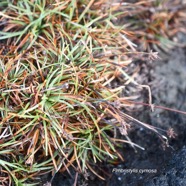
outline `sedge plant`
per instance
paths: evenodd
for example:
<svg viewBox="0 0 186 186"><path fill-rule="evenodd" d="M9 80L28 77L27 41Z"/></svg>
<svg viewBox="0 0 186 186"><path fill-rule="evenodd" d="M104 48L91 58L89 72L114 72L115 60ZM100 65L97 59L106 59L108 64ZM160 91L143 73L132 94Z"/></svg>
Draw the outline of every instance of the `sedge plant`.
<svg viewBox="0 0 186 186"><path fill-rule="evenodd" d="M117 138L114 131L118 130L123 135L127 136L128 121L132 120L152 130L162 137L156 129L136 120L122 111L122 107L127 107L132 104L127 101L130 97L121 98L122 93L125 89L125 82L135 82L124 70L131 61L127 54L136 53L135 45L128 39L133 36L131 31L127 31L127 25L119 26L115 23L118 18L127 13L117 10L121 7L107 1L83 0L19 0L8 1L4 0L0 4L1 8L0 15L0 131L0 160L2 184L7 185L38 185L40 176L49 172L65 171L72 167L78 172L85 172L87 168L96 173L91 165L100 161L104 161L106 156L114 160L122 157L117 150L118 144L127 143L140 147L127 140ZM118 87L112 85L113 80L118 77L122 77L123 85Z"/></svg>

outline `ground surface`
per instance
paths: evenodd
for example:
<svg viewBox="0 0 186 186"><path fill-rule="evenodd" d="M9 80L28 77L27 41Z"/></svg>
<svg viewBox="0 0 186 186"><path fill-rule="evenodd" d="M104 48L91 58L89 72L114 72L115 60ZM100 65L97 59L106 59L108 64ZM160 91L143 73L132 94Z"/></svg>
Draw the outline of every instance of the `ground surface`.
<svg viewBox="0 0 186 186"><path fill-rule="evenodd" d="M146 186L176 186L185 186L186 180L186 155L185 157L186 151L186 147L184 146L179 152L175 154L171 160L167 165L160 175L157 176L152 179L149 180L142 185Z"/></svg>
<svg viewBox="0 0 186 186"><path fill-rule="evenodd" d="M101 186L105 185L112 186L130 186L150 184L150 180L159 178L166 180L167 174L163 173L171 168L166 165L170 163L173 167L177 164L171 162L177 157L175 161L179 159L179 154L175 154L186 144L186 115L159 109L155 109L152 113L148 107L143 107L138 110L138 112L133 113L135 117L142 121L165 130L169 128L173 128L177 135L174 139L170 139L169 142L170 147L165 147L164 145L157 135L145 129L137 128L132 129L129 135L132 141L145 148L145 151L138 149L136 153L130 146L125 145L122 152L125 158L125 162L121 162L117 165L111 165L107 163L101 164L97 169L102 170L100 174L106 178L106 181L101 181L91 174L88 181L81 177L78 180L78 185L84 186L88 185L92 186L94 185ZM154 104L181 110L186 111L186 57L186 47L180 48L176 47L167 55L163 54L159 56L163 59L148 64L147 62L142 64L141 73L146 76L144 82L150 86L152 91L153 101ZM52 184L54 186L72 186L75 180L67 174L59 174L54 177ZM113 168L133 171L133 173L112 173ZM183 43L185 42L185 36L179 34L179 41ZM152 173L139 173L139 170L146 170ZM176 174L167 175L174 177ZM160 183L156 179L156 183ZM163 179L162 175L166 176ZM173 178L168 180L175 180Z"/></svg>
<svg viewBox="0 0 186 186"><path fill-rule="evenodd" d="M144 121L158 127L166 130L168 128L173 128L177 134L176 138L169 141L170 147L164 148L162 143L157 136L148 131L140 130L136 131L135 129L131 134L131 139L147 149L144 151L138 151L138 153L132 153L133 150L129 149L128 151L125 149L127 156L125 157L126 163L123 164L122 168L127 169L148 169L157 170L157 174L148 173L144 174L134 173L130 174L128 173L124 175L122 174L119 175L121 180L116 185L143 185L146 180L154 177L159 175L163 171L170 159L175 157L177 152L186 142L186 116L177 113L164 110L157 109L153 112L149 112L149 107L144 114L144 112L139 116L138 116L140 120ZM164 55L164 59L154 63L149 73L149 84L151 87L153 98L153 102L157 105L161 105L185 111L186 109L186 101L185 97L186 89L186 48L176 48L170 52L170 55L166 57Z"/></svg>

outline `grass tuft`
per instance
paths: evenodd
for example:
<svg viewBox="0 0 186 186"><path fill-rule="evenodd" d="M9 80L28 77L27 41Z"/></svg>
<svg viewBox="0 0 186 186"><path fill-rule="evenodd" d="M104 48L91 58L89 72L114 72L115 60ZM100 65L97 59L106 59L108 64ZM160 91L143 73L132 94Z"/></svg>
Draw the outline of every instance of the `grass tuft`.
<svg viewBox="0 0 186 186"><path fill-rule="evenodd" d="M147 31L153 38L160 33L156 31L166 20L159 15L154 15L155 22L149 25L144 21L145 30L140 31L138 22L142 15L138 12L143 8L145 12L153 3L141 3L139 7L135 3L135 11L130 12L134 17L121 27L116 23L122 16L126 16L126 12L119 11L122 6L124 10L130 10L130 5L109 4L108 1L68 0L64 1L50 0L20 0L16 1L0 1L0 8L0 92L0 160L2 184L7 185L39 185L39 177L48 172L55 172L68 170L71 166L78 172L85 173L87 168L97 175L91 164L103 161L108 157L114 160L122 157L117 150L122 143L128 143L134 146L141 147L131 142L127 137L127 131L129 127L128 121L133 121L155 132L163 138L156 129L141 122L122 112L122 109L131 105L127 97L122 98L122 93L125 89L125 84L131 82L138 84L124 70L131 61L130 56L138 54L136 46L133 42L134 34L146 45L147 40L143 39L148 35L142 35ZM117 139L114 131L120 131L121 135L126 136L126 140ZM119 77L123 86L113 86L113 80ZM151 52L150 57L154 59L158 55ZM158 8L160 5L152 5Z"/></svg>

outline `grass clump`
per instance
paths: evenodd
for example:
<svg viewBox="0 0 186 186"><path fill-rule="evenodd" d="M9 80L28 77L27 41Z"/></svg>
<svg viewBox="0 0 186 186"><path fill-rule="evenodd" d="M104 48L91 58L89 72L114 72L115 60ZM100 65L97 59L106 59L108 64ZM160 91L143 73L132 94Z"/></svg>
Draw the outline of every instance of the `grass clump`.
<svg viewBox="0 0 186 186"><path fill-rule="evenodd" d="M51 0L19 0L17 1L2 1L0 16L0 38L1 42L0 55L0 154L1 176L4 180L3 184L22 185L37 185L39 181L39 176L48 172L66 171L71 165L78 172L85 172L87 168L95 172L91 165L108 157L112 159L122 158L117 150L117 146L124 142L134 144L126 140L118 140L115 135L115 131L119 130L121 134L127 136L128 120L137 121L121 111L121 108L130 105L127 101L128 98L121 98L124 86L116 87L112 86L112 81L119 77L123 84L135 81L125 73L124 69L131 61L127 54L136 52L134 44L128 38L133 33L126 30L127 24L122 27L115 25L117 19L126 12L118 12L118 4L110 4L106 1L70 0L63 1ZM158 133L156 129L139 122L142 125Z"/></svg>
<svg viewBox="0 0 186 186"><path fill-rule="evenodd" d="M91 169L90 163L104 160L106 155L115 160L118 155L116 148L116 140L113 133L114 129L119 126L124 127L123 123L123 119L120 114L120 110L114 106L119 94L123 87L113 88L110 85L113 79L121 74L122 70L130 61L124 60L125 52L131 49L123 38L125 33L121 28L113 25L112 21L119 14L109 9L100 8L104 2L86 1L55 1L37 0L31 1L25 0L9 2L1 12L0 16L1 24L0 38L2 42L0 67L1 94L0 98L1 136L0 152L1 160L0 164L4 172L10 176L12 181L17 185L34 182L37 185L37 178L48 171L66 170L69 166L73 166L78 171L83 172L89 167ZM108 118L117 120L115 125L108 123ZM76 162L77 167L74 166Z"/></svg>

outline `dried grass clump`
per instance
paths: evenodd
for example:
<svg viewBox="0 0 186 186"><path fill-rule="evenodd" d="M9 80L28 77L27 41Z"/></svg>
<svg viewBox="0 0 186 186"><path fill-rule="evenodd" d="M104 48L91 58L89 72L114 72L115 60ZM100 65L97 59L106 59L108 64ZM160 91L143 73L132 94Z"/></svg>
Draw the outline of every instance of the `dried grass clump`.
<svg viewBox="0 0 186 186"><path fill-rule="evenodd" d="M136 54L135 45L128 39L138 33L127 31L128 24L122 27L115 24L117 19L126 12L117 11L122 7L105 1L71 0L62 1L54 0L27 0L17 1L1 1L0 24L0 38L1 42L0 51L0 160L2 182L5 186L9 179L9 185L37 185L39 176L48 172L66 171L71 166L79 172L85 172L87 168L96 174L91 165L108 157L112 159L122 158L117 150L117 146L124 142L136 145L129 141L115 138L115 129L127 137L127 130L130 126L127 121L132 120L150 129L159 134L156 129L136 120L128 115L122 112L121 108L131 105L126 97L122 98L121 91L124 91L125 82L134 81L123 71L131 61L128 54ZM113 88L112 81L119 76L123 82L123 86ZM136 10L144 5L136 6Z"/></svg>
<svg viewBox="0 0 186 186"><path fill-rule="evenodd" d="M155 0L150 1L138 0L134 0L134 2L128 1L123 1L123 3L119 3L125 5L123 11L125 11L125 16L120 16L121 22L127 23L126 28L131 31L132 31L135 36L134 42L140 46L142 51L146 50L150 51L153 49L157 51L162 51L169 52L171 48L178 45L178 43L172 41L173 37L179 32L186 33L185 24L186 26L186 4L185 0L161 0L163 1Z"/></svg>

